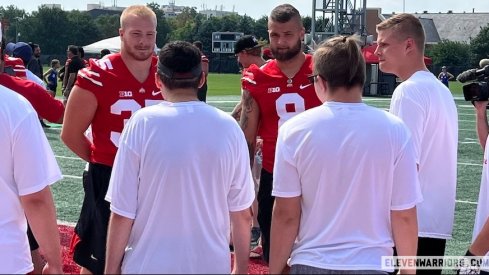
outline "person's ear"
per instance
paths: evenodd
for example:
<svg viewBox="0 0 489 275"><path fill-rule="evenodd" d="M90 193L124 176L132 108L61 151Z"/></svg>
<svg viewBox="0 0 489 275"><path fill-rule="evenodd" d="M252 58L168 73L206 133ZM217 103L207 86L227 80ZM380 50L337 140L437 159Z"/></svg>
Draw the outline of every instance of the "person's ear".
<svg viewBox="0 0 489 275"><path fill-rule="evenodd" d="M158 89L162 90L162 89L163 83L162 85L161 80L158 73L155 73L155 83Z"/></svg>
<svg viewBox="0 0 489 275"><path fill-rule="evenodd" d="M198 87L200 89L205 83L206 78L205 76L205 72L202 72L201 75Z"/></svg>

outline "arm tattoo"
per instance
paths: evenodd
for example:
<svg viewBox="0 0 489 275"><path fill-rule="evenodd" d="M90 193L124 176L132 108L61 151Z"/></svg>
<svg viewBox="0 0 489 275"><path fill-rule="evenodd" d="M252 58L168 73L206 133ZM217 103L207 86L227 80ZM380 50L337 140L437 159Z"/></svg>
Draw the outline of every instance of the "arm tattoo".
<svg viewBox="0 0 489 275"><path fill-rule="evenodd" d="M242 129L246 129L248 126L249 117L248 116L250 112L252 112L253 99L250 94L249 91L245 90L243 90L242 104L241 117L241 121L240 119Z"/></svg>

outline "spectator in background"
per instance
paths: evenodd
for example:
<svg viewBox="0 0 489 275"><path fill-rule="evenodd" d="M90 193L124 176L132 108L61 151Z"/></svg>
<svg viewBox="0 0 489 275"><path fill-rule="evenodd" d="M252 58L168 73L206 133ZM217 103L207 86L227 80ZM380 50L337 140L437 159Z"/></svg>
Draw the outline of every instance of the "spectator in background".
<svg viewBox="0 0 489 275"><path fill-rule="evenodd" d="M53 96L55 98L58 81L58 76L57 78L59 67L60 69L60 63L58 59L55 59L51 60L51 68L47 71L45 72L43 76L43 80L47 83L47 87L50 92L51 92Z"/></svg>
<svg viewBox="0 0 489 275"><path fill-rule="evenodd" d="M87 67L89 64L88 60L84 59L85 55L84 48L82 46L78 46L78 49L79 55L84 64L84 67Z"/></svg>
<svg viewBox="0 0 489 275"><path fill-rule="evenodd" d="M209 71L209 60L205 54L203 52L203 45L201 41L196 41L192 44L198 48L201 54L202 64L202 68L205 75L205 82L203 86L199 88L198 97L200 101L206 102L206 97L208 88L207 83L207 78Z"/></svg>
<svg viewBox="0 0 489 275"><path fill-rule="evenodd" d="M447 71L447 67L446 66L442 66L442 70L438 76L438 78L445 86L449 87L449 81L453 79L455 77L452 74Z"/></svg>
<svg viewBox="0 0 489 275"><path fill-rule="evenodd" d="M25 67L28 68L28 64L31 64L31 67L35 68L40 65L34 57L31 45L24 42L18 42L15 46L13 52L14 57L20 58L23 62ZM32 71L27 69L25 71L27 79L32 81L44 88L47 93L46 85L42 79L42 74L40 78ZM40 124L45 128L51 127L45 123L42 117L39 117Z"/></svg>
<svg viewBox="0 0 489 275"><path fill-rule="evenodd" d="M79 70L85 67L85 64L81 58L79 52L79 47L73 45L69 45L67 50L67 54L68 58L65 64L65 70L62 88L63 88L64 103L66 104L72 89L75 83Z"/></svg>
<svg viewBox="0 0 489 275"><path fill-rule="evenodd" d="M31 71L36 76L41 79L43 78L43 69L40 57L41 57L41 49L39 45L34 43L29 43L30 48L31 46L32 52L32 56L28 62L27 65L27 69Z"/></svg>
<svg viewBox="0 0 489 275"><path fill-rule="evenodd" d="M111 53L110 50L106 49L102 49L100 53L100 58L102 58L106 55L110 54Z"/></svg>
<svg viewBox="0 0 489 275"><path fill-rule="evenodd" d="M254 36L250 35L246 35L238 39L235 45L234 53L237 58L237 61L242 69L242 76L246 75L246 71L250 65L254 64L259 67L263 66L266 62L262 57L262 45ZM238 122L241 115L242 106L242 102L240 100L234 108L231 114Z"/></svg>

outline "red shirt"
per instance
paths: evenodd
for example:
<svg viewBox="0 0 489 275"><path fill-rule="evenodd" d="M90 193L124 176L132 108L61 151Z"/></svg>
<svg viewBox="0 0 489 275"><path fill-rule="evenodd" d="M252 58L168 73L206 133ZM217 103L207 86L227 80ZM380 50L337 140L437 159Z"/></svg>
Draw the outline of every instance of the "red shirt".
<svg viewBox="0 0 489 275"><path fill-rule="evenodd" d="M25 97L31 104L38 114L38 115L51 122L55 122L59 121L62 117L64 113L64 106L62 102L54 98L42 87L36 83L32 81L8 75L4 73L0 73L0 84L12 90Z"/></svg>
<svg viewBox="0 0 489 275"><path fill-rule="evenodd" d="M25 79L27 78L26 71L26 69L22 60L23 59L12 57L7 56L9 55L5 55L4 58L4 68L8 68L9 67L14 71L15 75L16 76Z"/></svg>
<svg viewBox="0 0 489 275"><path fill-rule="evenodd" d="M90 58L90 66L79 71L78 73L76 85L93 93L97 99L98 105L91 124L93 141L91 148L91 162L112 166L114 161L120 136L125 124L133 114L135 112L143 107L157 104L163 100L162 94L155 83L156 64L157 58L153 56L152 65L147 79L142 83L135 79L123 61L120 54L112 54L102 59L96 60Z"/></svg>
<svg viewBox="0 0 489 275"><path fill-rule="evenodd" d="M258 134L263 140L263 168L269 172L273 173L275 149L279 126L292 117L305 110L322 105L315 92L314 86L309 81L306 77L312 74L312 55L306 55L305 61L296 75L290 80L285 76L277 65L276 59L268 62L260 68L253 64L244 73L242 80L242 85L243 89L249 91L251 95L258 104L260 113L260 121L258 130Z"/></svg>

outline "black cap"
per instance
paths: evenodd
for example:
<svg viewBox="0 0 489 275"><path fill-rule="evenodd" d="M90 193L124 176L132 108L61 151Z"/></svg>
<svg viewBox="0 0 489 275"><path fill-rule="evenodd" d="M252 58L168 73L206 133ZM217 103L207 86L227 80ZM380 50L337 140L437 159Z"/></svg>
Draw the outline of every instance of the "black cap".
<svg viewBox="0 0 489 275"><path fill-rule="evenodd" d="M235 45L234 52L236 54L244 50L248 50L259 47L263 46L254 36L250 35L245 35L238 39Z"/></svg>

